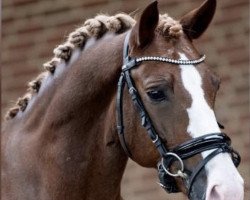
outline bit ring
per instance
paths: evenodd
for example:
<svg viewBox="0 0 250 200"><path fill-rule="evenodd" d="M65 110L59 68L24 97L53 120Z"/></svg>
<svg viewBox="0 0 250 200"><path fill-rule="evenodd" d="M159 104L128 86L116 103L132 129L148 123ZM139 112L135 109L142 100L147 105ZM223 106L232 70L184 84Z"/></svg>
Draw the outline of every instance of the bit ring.
<svg viewBox="0 0 250 200"><path fill-rule="evenodd" d="M180 165L180 169L176 171L178 172L174 173L171 173L164 165L164 158L162 158L161 163L164 170L167 174L173 177L182 177L184 176L180 174L186 174L182 171L184 171L184 164L182 160L177 154L170 152L169 153L165 153L167 154L163 157L169 156L174 157L178 162L179 160Z"/></svg>

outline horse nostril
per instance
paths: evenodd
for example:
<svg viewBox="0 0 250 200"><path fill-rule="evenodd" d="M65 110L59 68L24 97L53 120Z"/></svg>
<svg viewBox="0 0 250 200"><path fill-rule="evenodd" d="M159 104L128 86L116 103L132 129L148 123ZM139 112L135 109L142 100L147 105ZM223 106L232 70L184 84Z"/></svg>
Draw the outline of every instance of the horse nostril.
<svg viewBox="0 0 250 200"><path fill-rule="evenodd" d="M211 190L209 195L208 196L207 200L217 200L224 199L223 196L223 194L220 194L220 189L218 185L214 185L216 186L213 186Z"/></svg>
<svg viewBox="0 0 250 200"><path fill-rule="evenodd" d="M226 187L222 185L213 185L209 191L208 189L208 192L206 196L206 200L243 200L243 193L240 188L234 188Z"/></svg>

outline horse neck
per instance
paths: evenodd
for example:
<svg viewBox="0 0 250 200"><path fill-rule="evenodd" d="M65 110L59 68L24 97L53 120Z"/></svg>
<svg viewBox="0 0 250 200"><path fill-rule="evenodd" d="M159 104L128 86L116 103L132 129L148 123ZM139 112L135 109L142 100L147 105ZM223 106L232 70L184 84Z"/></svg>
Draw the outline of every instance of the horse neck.
<svg viewBox="0 0 250 200"><path fill-rule="evenodd" d="M67 165L67 170L77 170L80 177L79 187L83 188L80 195L86 199L106 199L120 199L120 183L126 165L127 159L121 147L116 133L115 116L115 100L117 84L122 64L122 52L124 36L107 37L97 42L92 46L82 52L80 58L68 69L63 78L57 80L57 88L52 91L56 92L53 96L45 99L50 99L43 117L40 116L41 123L39 128L43 146L50 142L55 143L56 153L60 161L62 166ZM39 118L39 114L33 117L31 124L35 124L34 119ZM71 175L67 173L65 180L72 179ZM64 154L58 152L66 152ZM70 165L67 160L72 163Z"/></svg>

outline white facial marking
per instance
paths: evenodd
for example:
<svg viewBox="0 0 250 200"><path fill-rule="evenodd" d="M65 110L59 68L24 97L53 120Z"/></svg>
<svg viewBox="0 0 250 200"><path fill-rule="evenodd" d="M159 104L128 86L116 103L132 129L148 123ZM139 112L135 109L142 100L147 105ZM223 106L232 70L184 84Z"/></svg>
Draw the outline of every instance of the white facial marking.
<svg viewBox="0 0 250 200"><path fill-rule="evenodd" d="M192 65L180 65L183 84L185 88L189 93L191 95L192 101L191 107L187 109L188 114L189 118L189 124L187 130L188 132L193 138L201 136L207 133L216 133L220 132L213 110L210 108L206 101L204 97L204 92L202 88L202 80L200 75L196 68ZM180 54L181 58L181 59L185 60L188 59L184 54ZM209 152L204 152L203 154L204 158Z"/></svg>
<svg viewBox="0 0 250 200"><path fill-rule="evenodd" d="M216 118L213 110L209 106L205 99L204 94L202 87L202 79L197 69L192 65L180 65L181 71L181 76L184 87L190 95L192 100L191 107L187 109L189 120L189 124L187 128L187 132L194 138L210 133L219 133L221 132L218 126ZM234 165L228 153L221 153L213 158L206 164L205 168L207 172L208 176L208 186L207 190L206 199L227 199L229 200L234 199L235 195L239 198L236 199L243 199L243 180ZM213 150L202 152L202 157L205 158L208 154L212 152ZM216 195L219 194L219 198L213 197L215 191L213 188L218 185ZM185 55L180 53L180 59L186 60L188 59Z"/></svg>

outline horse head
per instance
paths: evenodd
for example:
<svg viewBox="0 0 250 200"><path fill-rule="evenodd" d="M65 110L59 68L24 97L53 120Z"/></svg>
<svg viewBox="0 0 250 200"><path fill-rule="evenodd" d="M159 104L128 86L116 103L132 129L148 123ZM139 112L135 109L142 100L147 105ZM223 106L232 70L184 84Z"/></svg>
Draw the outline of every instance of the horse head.
<svg viewBox="0 0 250 200"><path fill-rule="evenodd" d="M243 181L236 168L239 163L239 156L230 146L230 139L222 133L215 117L214 110L216 95L220 85L220 79L211 69L208 64L204 62L205 56L202 56L194 46L192 41L199 38L206 29L211 21L215 12L216 0L207 0L198 8L183 16L178 22L166 15L159 15L156 1L151 4L142 12L141 17L126 38L124 46L124 64L119 83L118 96L118 128L121 144L128 155L136 162L145 167L158 167L161 186L169 192L184 192L192 199L243 199ZM119 102L122 97L123 84L127 86L130 96L126 95L123 112ZM129 111L136 109L131 106L133 100L137 111ZM125 134L122 126L125 126Z"/></svg>

